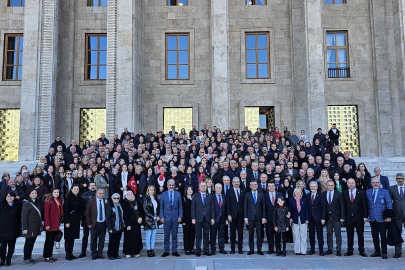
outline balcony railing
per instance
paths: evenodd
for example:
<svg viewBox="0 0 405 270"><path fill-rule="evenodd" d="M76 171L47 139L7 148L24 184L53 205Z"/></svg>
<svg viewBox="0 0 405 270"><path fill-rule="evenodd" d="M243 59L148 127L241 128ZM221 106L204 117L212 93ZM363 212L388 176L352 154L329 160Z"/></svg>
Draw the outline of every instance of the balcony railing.
<svg viewBox="0 0 405 270"><path fill-rule="evenodd" d="M340 67L338 68L328 68L328 77L331 78L350 78L350 68L348 67Z"/></svg>

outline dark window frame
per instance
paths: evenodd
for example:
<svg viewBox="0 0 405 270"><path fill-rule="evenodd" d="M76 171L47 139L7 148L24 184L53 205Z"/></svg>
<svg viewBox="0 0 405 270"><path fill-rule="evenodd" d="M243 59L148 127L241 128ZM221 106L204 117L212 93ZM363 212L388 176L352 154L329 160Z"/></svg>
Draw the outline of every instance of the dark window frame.
<svg viewBox="0 0 405 270"><path fill-rule="evenodd" d="M23 64L19 65L19 53L24 51L19 49L20 45L20 38L25 36L22 34L7 34L5 35L4 48L3 69L3 81L21 81L21 79L18 79L18 68L21 66L22 69ZM8 44L10 36L11 37L17 38L17 50L8 50ZM16 56L16 64L7 64L7 53L9 52L11 51L15 52ZM7 67L9 67L12 66L16 68L16 74L15 79L8 79L7 76Z"/></svg>
<svg viewBox="0 0 405 270"><path fill-rule="evenodd" d="M106 51L107 53L107 49L105 50L101 50L100 47L100 37L107 37L107 34L100 34L93 33L89 34L86 34L85 57L85 80L92 80L90 81L99 80L107 80L105 79L100 79L100 66L105 66L107 69L107 63L105 64L100 64L100 52L102 51ZM88 56L90 51L97 51L97 64L89 64L88 61ZM89 45L89 38L94 36L98 37L97 38L97 50L90 50ZM89 66L97 66L97 78L95 79L90 79L90 75L88 70Z"/></svg>
<svg viewBox="0 0 405 270"><path fill-rule="evenodd" d="M245 2L246 4L244 5L257 5L257 1L259 0L245 0ZM263 5L267 5L267 0L265 0L265 4ZM251 4L248 3L251 2Z"/></svg>
<svg viewBox="0 0 405 270"><path fill-rule="evenodd" d="M246 79L271 79L270 60L270 47L269 32L245 32L245 55L246 75ZM266 35L267 47L267 58L268 72L268 76L266 77L259 77L259 64L263 64L264 63L259 63L258 54L259 49L265 49L263 48L259 48L258 45L258 35ZM256 53L256 64L255 62L256 68L256 77L248 77L248 64L252 64L253 63L248 63L247 54L248 56L248 50L253 50L247 48L247 36L250 35L255 35L256 43L256 49L255 47Z"/></svg>
<svg viewBox="0 0 405 270"><path fill-rule="evenodd" d="M176 5L170 5L170 1L172 0L166 0L167 6L188 6L189 0L187 0L187 5L182 5L184 4L180 5L179 4L179 0L174 0L176 1Z"/></svg>
<svg viewBox="0 0 405 270"><path fill-rule="evenodd" d="M165 79L168 80L190 80L190 33L166 33L165 36ZM188 59L187 63L188 69L188 77L186 78L179 78L179 66L183 65L183 66L187 64L180 64L179 61L179 52L182 51L187 51L183 49L179 49L179 37L182 36L186 36L189 38L187 39L188 43L187 45ZM168 69L169 65L176 65L177 67L177 78L173 79L168 78ZM171 36L176 36L176 41L177 43L176 50L170 49L169 51L168 46L168 37ZM176 51L177 59L176 64L168 64L168 52L170 51Z"/></svg>
<svg viewBox="0 0 405 270"><path fill-rule="evenodd" d="M101 6L101 0L92 0L94 1L98 1L98 5L97 6L91 5L91 0L87 0L87 6L90 7L107 7L105 6Z"/></svg>
<svg viewBox="0 0 405 270"><path fill-rule="evenodd" d="M336 35L340 33L344 33L345 35L345 42L346 46L336 46L338 45L332 46L328 46L326 43L326 53L330 50L335 50L335 58L336 62L328 62L328 58L326 55L326 60L328 71L328 78L350 78L350 68L349 53L348 32L347 30L337 30L335 31L326 31L326 35L329 34L335 34L335 41L337 44L337 40ZM340 62L339 61L338 54L338 50L340 49L345 49L346 51L346 62ZM340 76L339 67L340 63L346 63L346 76ZM330 76L329 65L331 63L335 63L336 67L336 73L332 73L336 75L337 76Z"/></svg>
<svg viewBox="0 0 405 270"><path fill-rule="evenodd" d="M8 0L7 2L7 6L10 7L25 7L25 0L18 0L20 1L20 4L17 6L12 6L11 4L12 0ZM23 6L23 1L24 1L24 5Z"/></svg>
<svg viewBox="0 0 405 270"><path fill-rule="evenodd" d="M331 0L334 2L332 3L330 4L336 4L336 0ZM343 0L343 4L346 4L347 2L347 0ZM327 4L329 3L324 3Z"/></svg>

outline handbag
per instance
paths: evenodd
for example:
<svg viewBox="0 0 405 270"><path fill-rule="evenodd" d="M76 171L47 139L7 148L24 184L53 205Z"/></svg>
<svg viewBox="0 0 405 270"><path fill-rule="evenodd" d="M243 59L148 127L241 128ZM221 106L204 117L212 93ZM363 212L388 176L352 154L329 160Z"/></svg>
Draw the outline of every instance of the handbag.
<svg viewBox="0 0 405 270"><path fill-rule="evenodd" d="M63 232L60 230L58 230L55 236L54 242L55 241L56 242L60 242L63 236Z"/></svg>

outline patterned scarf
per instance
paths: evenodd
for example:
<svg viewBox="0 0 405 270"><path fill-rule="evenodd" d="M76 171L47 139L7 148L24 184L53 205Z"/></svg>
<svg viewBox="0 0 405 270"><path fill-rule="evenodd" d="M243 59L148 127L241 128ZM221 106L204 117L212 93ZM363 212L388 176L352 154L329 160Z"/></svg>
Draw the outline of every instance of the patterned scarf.
<svg viewBox="0 0 405 270"><path fill-rule="evenodd" d="M295 198L298 212L299 214L301 210L300 199L302 198L297 197Z"/></svg>

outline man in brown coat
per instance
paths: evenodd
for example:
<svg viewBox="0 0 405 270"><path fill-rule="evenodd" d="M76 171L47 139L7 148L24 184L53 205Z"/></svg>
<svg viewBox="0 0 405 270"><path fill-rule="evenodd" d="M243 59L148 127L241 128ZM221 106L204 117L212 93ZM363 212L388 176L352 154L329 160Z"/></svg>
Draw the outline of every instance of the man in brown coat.
<svg viewBox="0 0 405 270"><path fill-rule="evenodd" d="M86 222L88 226L91 231L91 244L90 248L92 253L92 260L96 260L97 258L104 259L103 250L105 242L106 228L106 211L108 204L108 200L104 198L104 189L98 189L96 193L96 197L90 200L87 205L86 214Z"/></svg>

